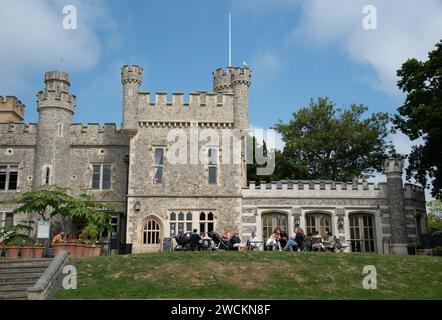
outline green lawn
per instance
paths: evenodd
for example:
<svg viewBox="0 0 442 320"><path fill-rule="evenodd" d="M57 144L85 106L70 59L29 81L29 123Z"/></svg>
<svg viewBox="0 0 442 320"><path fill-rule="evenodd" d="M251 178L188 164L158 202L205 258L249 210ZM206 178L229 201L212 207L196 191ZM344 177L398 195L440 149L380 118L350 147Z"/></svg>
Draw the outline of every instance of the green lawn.
<svg viewBox="0 0 442 320"><path fill-rule="evenodd" d="M147 299L168 298L205 299L442 299L442 258L438 257L359 254L264 252L175 252L165 253L80 258L76 259L77 275L77 290L68 290L62 289L52 298L57 299ZM365 275L362 270L365 265L374 265L377 270L377 290L363 290L362 282Z"/></svg>

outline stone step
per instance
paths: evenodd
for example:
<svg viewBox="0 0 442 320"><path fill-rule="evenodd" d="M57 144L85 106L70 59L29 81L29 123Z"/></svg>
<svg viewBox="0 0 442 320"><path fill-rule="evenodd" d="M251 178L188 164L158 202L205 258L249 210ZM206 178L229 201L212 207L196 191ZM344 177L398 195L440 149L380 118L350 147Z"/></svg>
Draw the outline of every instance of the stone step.
<svg viewBox="0 0 442 320"><path fill-rule="evenodd" d="M26 268L43 267L47 267L49 266L51 261L42 261L30 262L26 261L28 262L23 262L5 263L1 263L0 266L0 272L7 269Z"/></svg>
<svg viewBox="0 0 442 320"><path fill-rule="evenodd" d="M18 285L23 284L29 284L33 285L37 282L40 277L41 276L34 276L32 277L22 278L16 277L0 279L0 287L5 285L9 285L18 284Z"/></svg>
<svg viewBox="0 0 442 320"><path fill-rule="evenodd" d="M0 286L0 295L1 295L6 292L17 292L22 291L26 292L28 288L32 287L33 285L32 283L31 285L25 284L15 284L13 285L4 285Z"/></svg>
<svg viewBox="0 0 442 320"><path fill-rule="evenodd" d="M1 292L0 295L0 300L27 300L27 292L25 291L16 291L14 292Z"/></svg>
<svg viewBox="0 0 442 320"><path fill-rule="evenodd" d="M22 259L10 260L4 259L6 260L0 260L0 266L3 265L18 263L36 262L49 262L53 260L52 258L37 258L35 259Z"/></svg>
<svg viewBox="0 0 442 320"><path fill-rule="evenodd" d="M32 268L14 269L8 269L0 270L0 276L3 275L8 275L27 274L40 274L44 272L47 268L48 267L36 267Z"/></svg>
<svg viewBox="0 0 442 320"><path fill-rule="evenodd" d="M0 273L0 283L11 280L25 280L32 281L39 278L42 274L43 273L32 273L6 274Z"/></svg>

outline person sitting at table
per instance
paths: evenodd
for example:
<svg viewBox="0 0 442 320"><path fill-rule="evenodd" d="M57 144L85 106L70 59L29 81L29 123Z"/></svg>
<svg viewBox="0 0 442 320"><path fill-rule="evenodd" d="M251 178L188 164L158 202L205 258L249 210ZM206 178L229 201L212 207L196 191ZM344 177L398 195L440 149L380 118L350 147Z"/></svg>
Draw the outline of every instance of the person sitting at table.
<svg viewBox="0 0 442 320"><path fill-rule="evenodd" d="M252 233L250 237L248 238L247 242L247 246L249 250L259 250L259 241L256 235L255 231L252 231Z"/></svg>
<svg viewBox="0 0 442 320"><path fill-rule="evenodd" d="M208 250L210 246L210 244L211 238L206 234L208 233L201 232L200 235L201 240L200 241L201 245L201 249L204 250Z"/></svg>

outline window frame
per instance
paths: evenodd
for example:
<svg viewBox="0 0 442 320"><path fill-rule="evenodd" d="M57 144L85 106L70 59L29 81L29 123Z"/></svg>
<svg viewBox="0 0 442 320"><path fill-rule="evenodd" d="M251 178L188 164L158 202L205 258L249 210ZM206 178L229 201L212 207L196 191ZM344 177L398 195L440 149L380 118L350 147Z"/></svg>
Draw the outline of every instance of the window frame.
<svg viewBox="0 0 442 320"><path fill-rule="evenodd" d="M93 163L92 166L91 188L93 190L112 190L112 184L113 186L112 179L112 164L108 163ZM103 188L104 182L104 173L105 167L109 167L109 187L107 188ZM98 188L94 186L94 180L95 182L94 176L96 175L95 170L96 167L99 167L100 169L98 173Z"/></svg>
<svg viewBox="0 0 442 320"><path fill-rule="evenodd" d="M6 171L4 173L5 178L4 182L5 184L4 188L1 188L0 191L15 191L19 190L19 164L15 163L10 163L6 164L1 162L0 167L6 167ZM11 180L11 172L16 173L15 188L10 188ZM16 167L16 171L11 171L11 167Z"/></svg>
<svg viewBox="0 0 442 320"><path fill-rule="evenodd" d="M208 185L218 185L218 175L219 177L218 170L218 165L219 161L218 157L219 155L218 148L214 147L211 147L207 148L207 167L208 172L207 181ZM214 182L211 182L211 170L215 170L215 178ZM215 156L211 155L212 150L213 152L214 150L215 154ZM211 161L214 160L213 162Z"/></svg>
<svg viewBox="0 0 442 320"><path fill-rule="evenodd" d="M153 179L152 181L153 185L163 185L164 183L164 164L165 160L166 148L163 146L156 146L158 147L153 147ZM157 160L156 156L157 154L157 150L162 150L162 161L158 161L159 163L157 164ZM157 181L156 177L157 173L157 169L161 169L161 177L160 181Z"/></svg>

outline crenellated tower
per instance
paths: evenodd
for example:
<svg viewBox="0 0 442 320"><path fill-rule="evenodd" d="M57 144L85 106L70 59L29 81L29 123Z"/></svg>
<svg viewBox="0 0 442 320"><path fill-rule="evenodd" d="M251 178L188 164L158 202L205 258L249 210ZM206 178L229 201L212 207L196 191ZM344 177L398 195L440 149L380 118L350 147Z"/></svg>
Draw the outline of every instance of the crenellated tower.
<svg viewBox="0 0 442 320"><path fill-rule="evenodd" d="M22 123L24 120L24 110L25 106L17 97L11 96L6 96L5 101L1 95L0 97L0 122L5 122Z"/></svg>
<svg viewBox="0 0 442 320"><path fill-rule="evenodd" d="M248 107L248 101L249 89L251 82L251 70L247 67L242 68L238 67L228 67L227 69L219 68L213 73L213 91L219 93L233 93L234 97L234 128L241 130L248 130L249 126Z"/></svg>
<svg viewBox="0 0 442 320"><path fill-rule="evenodd" d="M394 158L388 158L385 162L384 170L387 177L387 183L388 197L391 232L391 247L392 253L399 254L407 254L407 246L408 238L406 224L405 208L404 191L402 177L402 161Z"/></svg>
<svg viewBox="0 0 442 320"><path fill-rule="evenodd" d="M123 115L122 128L125 135L129 137L132 137L136 135L138 131L137 107L138 103L138 95L142 81L143 68L136 65L130 66L125 64L121 69L121 80L123 87Z"/></svg>
<svg viewBox="0 0 442 320"><path fill-rule="evenodd" d="M246 186L247 182L246 147L246 137L248 133L249 125L248 99L249 93L249 89L251 82L251 70L247 67L242 68L238 67L228 67L227 69L219 68L213 73L213 91L219 93L233 93L233 106L234 128L240 131L242 142L242 147L241 158L242 164L241 175L242 185Z"/></svg>
<svg viewBox="0 0 442 320"><path fill-rule="evenodd" d="M69 176L67 172L70 160L70 127L75 109L76 97L69 93L70 82L69 75L63 72L52 71L45 74L45 90L37 93L37 110L39 113L39 119L35 160L34 171L34 185L37 186L44 184L55 184L63 186L68 186L69 182Z"/></svg>

